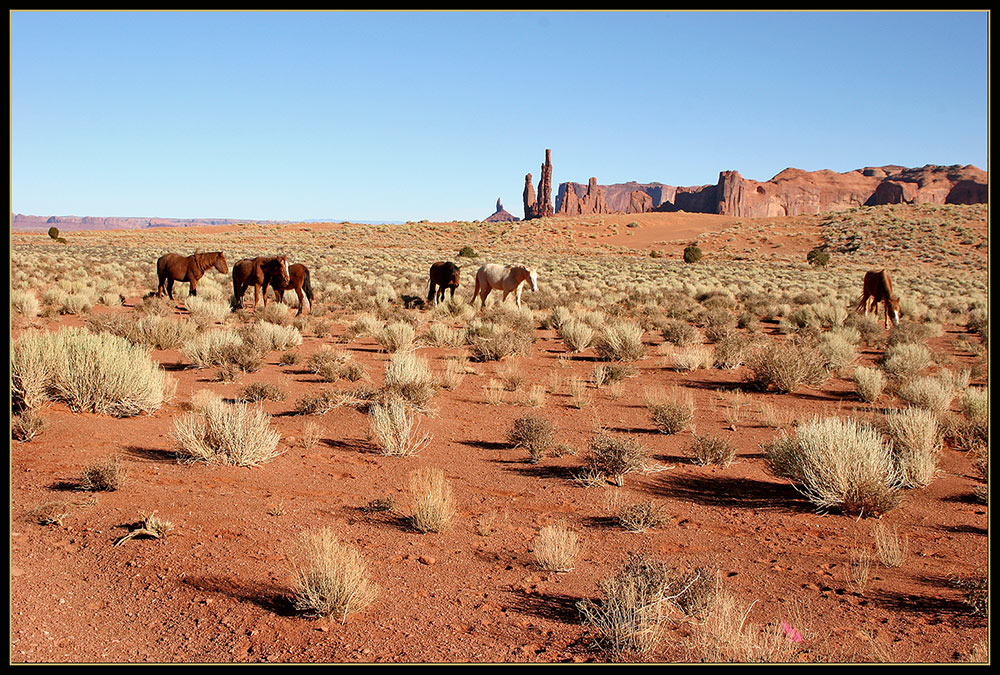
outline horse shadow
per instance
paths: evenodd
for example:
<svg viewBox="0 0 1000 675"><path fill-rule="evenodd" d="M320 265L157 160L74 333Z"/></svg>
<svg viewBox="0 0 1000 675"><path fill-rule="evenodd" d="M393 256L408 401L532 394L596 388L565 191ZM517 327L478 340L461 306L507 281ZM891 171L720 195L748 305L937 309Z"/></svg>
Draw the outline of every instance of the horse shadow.
<svg viewBox="0 0 1000 675"><path fill-rule="evenodd" d="M200 592L221 594L243 603L249 603L282 617L292 617L298 614L288 591L274 585L267 586L262 590L253 587L249 584L241 583L233 579L212 575L203 576L185 576L180 579L183 584Z"/></svg>
<svg viewBox="0 0 1000 675"><path fill-rule="evenodd" d="M668 475L650 486L650 490L659 496L699 504L704 506L785 511L796 513L807 513L815 510L808 500L790 484L742 478L732 478L716 476L682 475Z"/></svg>

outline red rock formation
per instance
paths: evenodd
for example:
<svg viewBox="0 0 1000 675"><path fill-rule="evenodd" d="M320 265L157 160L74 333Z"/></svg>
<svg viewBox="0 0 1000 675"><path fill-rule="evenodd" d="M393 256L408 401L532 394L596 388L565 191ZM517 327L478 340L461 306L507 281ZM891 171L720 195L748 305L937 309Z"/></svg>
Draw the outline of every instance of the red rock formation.
<svg viewBox="0 0 1000 675"><path fill-rule="evenodd" d="M637 190L630 193L630 203L628 213L643 213L653 211L653 201L651 196L642 190Z"/></svg>
<svg viewBox="0 0 1000 675"><path fill-rule="evenodd" d="M508 212L503 208L501 200L498 198L496 205L496 211L483 222L512 222L520 220Z"/></svg>
<svg viewBox="0 0 1000 675"><path fill-rule="evenodd" d="M576 215L611 212L605 200L601 186L597 185L596 178L591 177L585 192L581 197L576 188L576 184L561 184L557 199L558 206L556 212L561 215Z"/></svg>
<svg viewBox="0 0 1000 675"><path fill-rule="evenodd" d="M554 216L552 204L551 182L552 176L551 149L546 149L545 161L541 167L541 176L539 182L537 200L531 182L532 176L529 172L526 176L523 196L524 202L524 220Z"/></svg>

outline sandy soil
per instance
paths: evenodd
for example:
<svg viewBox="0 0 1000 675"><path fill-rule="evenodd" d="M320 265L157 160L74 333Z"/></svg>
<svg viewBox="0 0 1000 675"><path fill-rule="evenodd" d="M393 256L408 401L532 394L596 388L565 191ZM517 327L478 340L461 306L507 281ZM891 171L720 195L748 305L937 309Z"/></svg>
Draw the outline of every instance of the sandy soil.
<svg viewBox="0 0 1000 675"><path fill-rule="evenodd" d="M777 433L757 420L756 403L768 402L800 420L818 412L870 413L843 377L793 395L751 393L746 420L726 421L727 392L742 386L740 370L671 371L656 356L643 360L619 397L609 389L591 389L592 403L573 408L565 384L572 373L589 380L593 355L568 356L554 331L539 330L532 354L518 362L528 382L549 383L556 372L563 383L542 408L486 403L482 387L504 364L476 364L457 390L437 393L423 428L434 436L432 444L414 458L381 457L367 439L367 416L349 407L312 417L293 414L296 398L328 387L348 389L348 383L326 384L299 365L281 366L274 351L263 368L232 383L213 382L214 369L186 369L177 350L152 353L179 383L174 401L153 414L120 420L72 412L59 403L46 407L47 428L30 443L11 443L11 662L605 662L574 604L598 596L597 583L615 572L631 551L651 554L680 569L715 566L722 586L750 610L747 620L761 624L798 616L806 640L799 658L806 661L871 660L948 662L988 639L987 621L971 616L950 580L985 573L988 555L988 510L971 496L978 483L968 454L946 447L937 479L927 488L909 491L903 505L882 518L908 536L909 553L902 568L875 567L864 593L849 584L851 550L872 544L873 520L818 513L790 485L765 471L760 445ZM256 468L177 463L167 433L198 390L209 389L233 400L242 385L272 381L287 391L285 401L263 403L281 437L281 457ZM343 622L302 618L292 609L290 554L299 532L327 525L362 552L380 592L372 605ZM574 479L592 431L599 426L638 437L656 462L655 471L628 475L621 491L633 501L655 500L669 516L665 526L641 533L626 532L609 520L605 501L612 487L586 487ZM617 234L575 241L643 250L677 247L696 239L709 251L728 244L741 252L751 237L728 231L734 220L658 213L636 229L627 227L637 216L605 217L601 226L573 226L581 232L618 223ZM671 437L657 432L641 402L644 387L676 385L694 393L698 433L720 435L738 447L738 460L727 468L695 465L688 456L691 430ZM455 527L442 534L419 534L409 524L408 475L418 467L441 467L452 484L461 512ZM560 440L577 451L531 464L504 440L513 420L530 411L553 421ZM545 573L535 562L531 544L542 525L564 522L581 534L582 550L573 572ZM110 455L120 456L127 470L126 484L117 492L89 493L73 489L83 468ZM660 650L642 658L655 661L687 661L698 620L671 620ZM129 525L153 510L176 527L165 540L134 539L114 547ZM378 383L387 357L370 338L343 345ZM772 239L798 252L816 245L817 232L774 225ZM29 517L31 510L51 500L73 502L61 526L42 526ZM972 359L950 346L963 327L949 326L933 346L961 366ZM343 333L349 322L344 315L327 338L308 336L299 351L305 357ZM421 348L436 372L457 350ZM313 448L303 448L304 425L321 424L323 437ZM396 500L397 513L365 511L366 505L381 497ZM78 317L63 317L47 326L80 324ZM879 353L867 349L858 363L871 363ZM96 311L129 311L140 299L132 296L121 309Z"/></svg>

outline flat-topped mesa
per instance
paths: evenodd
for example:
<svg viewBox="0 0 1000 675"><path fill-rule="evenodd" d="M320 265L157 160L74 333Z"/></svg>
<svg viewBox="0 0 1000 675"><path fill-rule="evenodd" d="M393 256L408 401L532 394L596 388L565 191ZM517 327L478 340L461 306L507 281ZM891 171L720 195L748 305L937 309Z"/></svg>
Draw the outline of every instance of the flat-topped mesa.
<svg viewBox="0 0 1000 675"><path fill-rule="evenodd" d="M555 212L552 206L552 196L551 183L552 175L551 150L546 148L545 161L541 166L541 175L538 186L537 198L532 182L532 174L528 173L525 178L525 186L523 194L524 208L524 219L528 220L553 216Z"/></svg>
<svg viewBox="0 0 1000 675"><path fill-rule="evenodd" d="M580 183L561 183L558 190L556 213L560 215L585 215L597 213L639 213L653 211L681 211L745 217L793 216L844 210L855 207L897 203L973 204L987 202L988 188L986 173L974 166L926 166L914 169L892 165L839 173L831 170L807 171L790 168L763 182L746 179L736 170L721 171L716 184L688 187L674 187L658 183L642 184L633 182L602 186L592 177L586 188Z"/></svg>

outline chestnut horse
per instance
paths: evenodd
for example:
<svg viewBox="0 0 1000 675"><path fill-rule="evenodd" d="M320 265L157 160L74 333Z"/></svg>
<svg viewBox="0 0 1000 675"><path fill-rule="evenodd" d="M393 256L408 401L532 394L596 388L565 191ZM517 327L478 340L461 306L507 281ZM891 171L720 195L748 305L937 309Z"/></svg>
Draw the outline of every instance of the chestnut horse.
<svg viewBox="0 0 1000 675"><path fill-rule="evenodd" d="M207 270L213 268L226 275L229 270L224 254L220 252L196 253L190 256L183 256L173 253L164 254L157 261L158 288L156 297L162 297L164 290L173 301L172 289L175 281L188 282L191 296L197 296L197 283Z"/></svg>
<svg viewBox="0 0 1000 675"><path fill-rule="evenodd" d="M460 268L452 262L435 262L430 269L430 282L427 302L437 304L444 299L446 289L450 289L451 298L453 301L455 290L459 284Z"/></svg>
<svg viewBox="0 0 1000 675"><path fill-rule="evenodd" d="M537 274L535 270L520 265L512 266L505 266L491 263L481 266L477 272L474 293L472 300L473 304L477 296L481 298L481 309L485 306L486 298L493 289L504 291L503 300L514 291L518 308L521 306L521 294L524 283L529 281L532 291L537 291Z"/></svg>
<svg viewBox="0 0 1000 675"><path fill-rule="evenodd" d="M872 310L878 315L878 303L883 303L885 312L884 325L887 329L891 313L891 318L894 325L899 325L900 307L899 299L893 292L891 279L885 269L877 272L871 270L865 274L863 282L863 293L857 304L857 310L863 310L866 315Z"/></svg>
<svg viewBox="0 0 1000 675"><path fill-rule="evenodd" d="M233 266L234 307L243 308L243 296L250 285L254 286L254 308L256 307L261 289L263 289L263 300L265 308L268 302L267 295L267 289L272 279L279 279L282 287L289 283L289 271L286 256L280 256L267 258L261 257L241 260Z"/></svg>
<svg viewBox="0 0 1000 675"><path fill-rule="evenodd" d="M304 295L309 300L310 314L313 301L313 293L311 287L309 269L303 264L293 264L288 267L288 279L283 283L279 276L272 276L270 280L270 286L274 291L277 301L284 303L285 291L292 289L296 292L299 302L297 316L302 314L304 303Z"/></svg>

